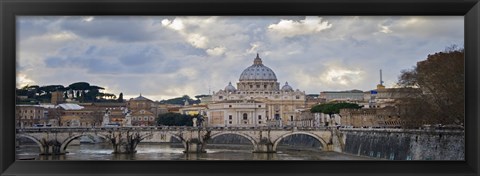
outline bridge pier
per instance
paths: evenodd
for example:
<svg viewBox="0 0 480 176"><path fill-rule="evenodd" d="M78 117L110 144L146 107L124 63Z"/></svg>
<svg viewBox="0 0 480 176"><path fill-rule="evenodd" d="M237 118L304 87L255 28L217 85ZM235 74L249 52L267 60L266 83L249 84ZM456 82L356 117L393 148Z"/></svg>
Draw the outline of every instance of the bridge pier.
<svg viewBox="0 0 480 176"><path fill-rule="evenodd" d="M276 153L275 149L274 151L273 143L267 138L263 138L260 142L254 145L254 149L253 153Z"/></svg>
<svg viewBox="0 0 480 176"><path fill-rule="evenodd" d="M62 143L56 140L50 140L42 139L41 142L40 155L63 155L66 153L65 151L61 149Z"/></svg>
<svg viewBox="0 0 480 176"><path fill-rule="evenodd" d="M205 149L204 148L206 144L200 140L196 138L194 138L187 141L186 142L185 149L184 153L206 153Z"/></svg>
<svg viewBox="0 0 480 176"><path fill-rule="evenodd" d="M118 154L131 154L136 153L136 147L141 141L150 136L152 134L148 134L144 136L141 136L139 132L134 132L130 133L129 129L128 131L114 131L110 132L110 134L106 136L110 141L113 147L113 152L111 153Z"/></svg>

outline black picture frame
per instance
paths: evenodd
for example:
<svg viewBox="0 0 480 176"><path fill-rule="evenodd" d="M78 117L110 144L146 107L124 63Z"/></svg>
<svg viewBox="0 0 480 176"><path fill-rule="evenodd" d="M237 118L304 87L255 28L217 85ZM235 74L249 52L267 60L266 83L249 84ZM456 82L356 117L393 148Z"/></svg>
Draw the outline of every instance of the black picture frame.
<svg viewBox="0 0 480 176"><path fill-rule="evenodd" d="M0 0L1 19L0 24L1 53L0 64L0 103L0 171L1 175L323 175L441 175L457 175L470 176L479 175L480 142L479 131L480 124L478 119L479 111L479 57L480 5L479 0L321 0L165 0L30 0ZM15 97L15 71L16 37L15 19L16 15L436 15L459 15L465 17L466 85L466 136L465 161L305 161L27 161L15 160L15 127L14 123Z"/></svg>

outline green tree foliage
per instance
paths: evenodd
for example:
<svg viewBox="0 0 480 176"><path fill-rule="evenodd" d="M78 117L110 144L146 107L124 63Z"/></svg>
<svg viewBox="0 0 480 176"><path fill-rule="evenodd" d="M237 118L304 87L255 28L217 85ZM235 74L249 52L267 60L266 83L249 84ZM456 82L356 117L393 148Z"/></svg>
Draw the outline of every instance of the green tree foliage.
<svg viewBox="0 0 480 176"><path fill-rule="evenodd" d="M32 102L41 102L45 103L50 102L51 98L51 94L56 91L63 91L65 90L64 86L60 85L49 85L45 86L31 85L32 86L28 85L20 89L16 89L16 95L19 96L26 96L28 97L27 101L31 103Z"/></svg>
<svg viewBox="0 0 480 176"><path fill-rule="evenodd" d="M42 102L47 103L51 101L52 92L59 91L63 92L63 98L73 98L78 100L81 102L88 102L111 101L117 101L115 94L106 93L102 93L98 90L104 90L104 88L98 86L92 85L86 82L77 82L69 85L70 86L65 87L62 85L48 85L44 86L32 85L28 85L16 90L16 96L26 96L27 99L17 99L17 103L29 103L29 104ZM96 98L100 97L101 99Z"/></svg>
<svg viewBox="0 0 480 176"><path fill-rule="evenodd" d="M334 114L338 114L341 108L342 109L360 109L362 106L352 103L328 103L326 104L322 104L312 107L310 111L313 113L322 113L331 115Z"/></svg>
<svg viewBox="0 0 480 176"><path fill-rule="evenodd" d="M193 122L192 120L195 116L186 115L177 113L173 113L169 112L171 113L161 114L159 115L157 119L157 123L158 125L173 126L193 126Z"/></svg>
<svg viewBox="0 0 480 176"><path fill-rule="evenodd" d="M160 103L169 104L171 104L184 105L185 101L187 101L191 104L196 104L200 103L200 99L199 101L197 97L197 100L194 100L187 95L185 95L181 97L178 97L166 100L161 100Z"/></svg>
<svg viewBox="0 0 480 176"><path fill-rule="evenodd" d="M197 95L194 97L198 100L201 98L208 97L211 95L207 95L203 94L201 95Z"/></svg>
<svg viewBox="0 0 480 176"><path fill-rule="evenodd" d="M463 124L465 114L464 110L465 102L465 96L464 53L464 49L457 49L456 46L448 47L445 51L426 56L426 60L417 63L416 67L410 70L403 70L399 78L398 84L403 87L411 87L421 89L419 95L406 98L399 100L399 104L403 107L405 115L411 126L418 126L424 124Z"/></svg>

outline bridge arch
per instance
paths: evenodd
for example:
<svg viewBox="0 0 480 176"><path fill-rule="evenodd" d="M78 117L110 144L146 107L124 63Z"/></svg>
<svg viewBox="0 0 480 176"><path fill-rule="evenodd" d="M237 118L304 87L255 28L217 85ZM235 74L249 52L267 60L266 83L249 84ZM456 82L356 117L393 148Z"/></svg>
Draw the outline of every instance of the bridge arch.
<svg viewBox="0 0 480 176"><path fill-rule="evenodd" d="M302 134L310 136L314 138L319 141L322 147L322 150L326 150L327 146L327 144L324 139L313 133L298 131L294 132L293 132L285 134L281 136L276 139L273 145L273 151L276 151L277 147L281 140L289 136L297 134Z"/></svg>
<svg viewBox="0 0 480 176"><path fill-rule="evenodd" d="M226 132L221 132L211 135L210 139L211 138L212 139L219 136L229 134L238 135L244 137L249 140L252 144L254 148L256 147L257 143L254 138L246 134L241 133L233 131L224 131Z"/></svg>
<svg viewBox="0 0 480 176"><path fill-rule="evenodd" d="M171 138L174 138L181 142L185 149L187 146L186 141L182 140L182 138L177 134L172 133L170 132L166 132L168 133L164 133L170 135ZM170 139L170 143L172 140L173 139Z"/></svg>
<svg viewBox="0 0 480 176"><path fill-rule="evenodd" d="M35 142L38 146L40 150L40 153L45 153L44 147L43 146L39 139L36 138L30 135L26 134L16 134L17 138L18 138L22 137L27 138Z"/></svg>
<svg viewBox="0 0 480 176"><path fill-rule="evenodd" d="M68 145L74 140L79 138L83 136L97 136L102 138L106 140L108 140L108 138L104 135L100 134L84 133L80 133L82 134L77 134L69 137L62 142L61 148L60 148L62 153L64 153L65 152Z"/></svg>

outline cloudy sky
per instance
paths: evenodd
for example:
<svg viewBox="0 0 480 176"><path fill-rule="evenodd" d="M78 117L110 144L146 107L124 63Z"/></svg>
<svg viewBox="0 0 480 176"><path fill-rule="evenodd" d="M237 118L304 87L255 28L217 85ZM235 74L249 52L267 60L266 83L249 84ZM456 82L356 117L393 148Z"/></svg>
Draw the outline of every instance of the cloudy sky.
<svg viewBox="0 0 480 176"><path fill-rule="evenodd" d="M256 53L260 54L263 64L273 69L281 86L287 81L294 88L310 93L317 94L322 91L349 90L353 89L368 90L374 89L379 82L379 70L383 69L383 78L387 87L394 86L401 70L413 68L417 61L424 60L428 54L442 51L453 44L463 47L464 39L464 27L463 16L451 17L396 17L310 16L238 17L138 16L70 16L26 17L17 17L17 88L26 85L62 85L67 86L72 83L83 81L106 88L105 92L117 94L123 92L125 98L135 97L141 94L153 100L160 100L185 95L195 96L223 89L229 82L236 83L242 71L253 63Z"/></svg>

